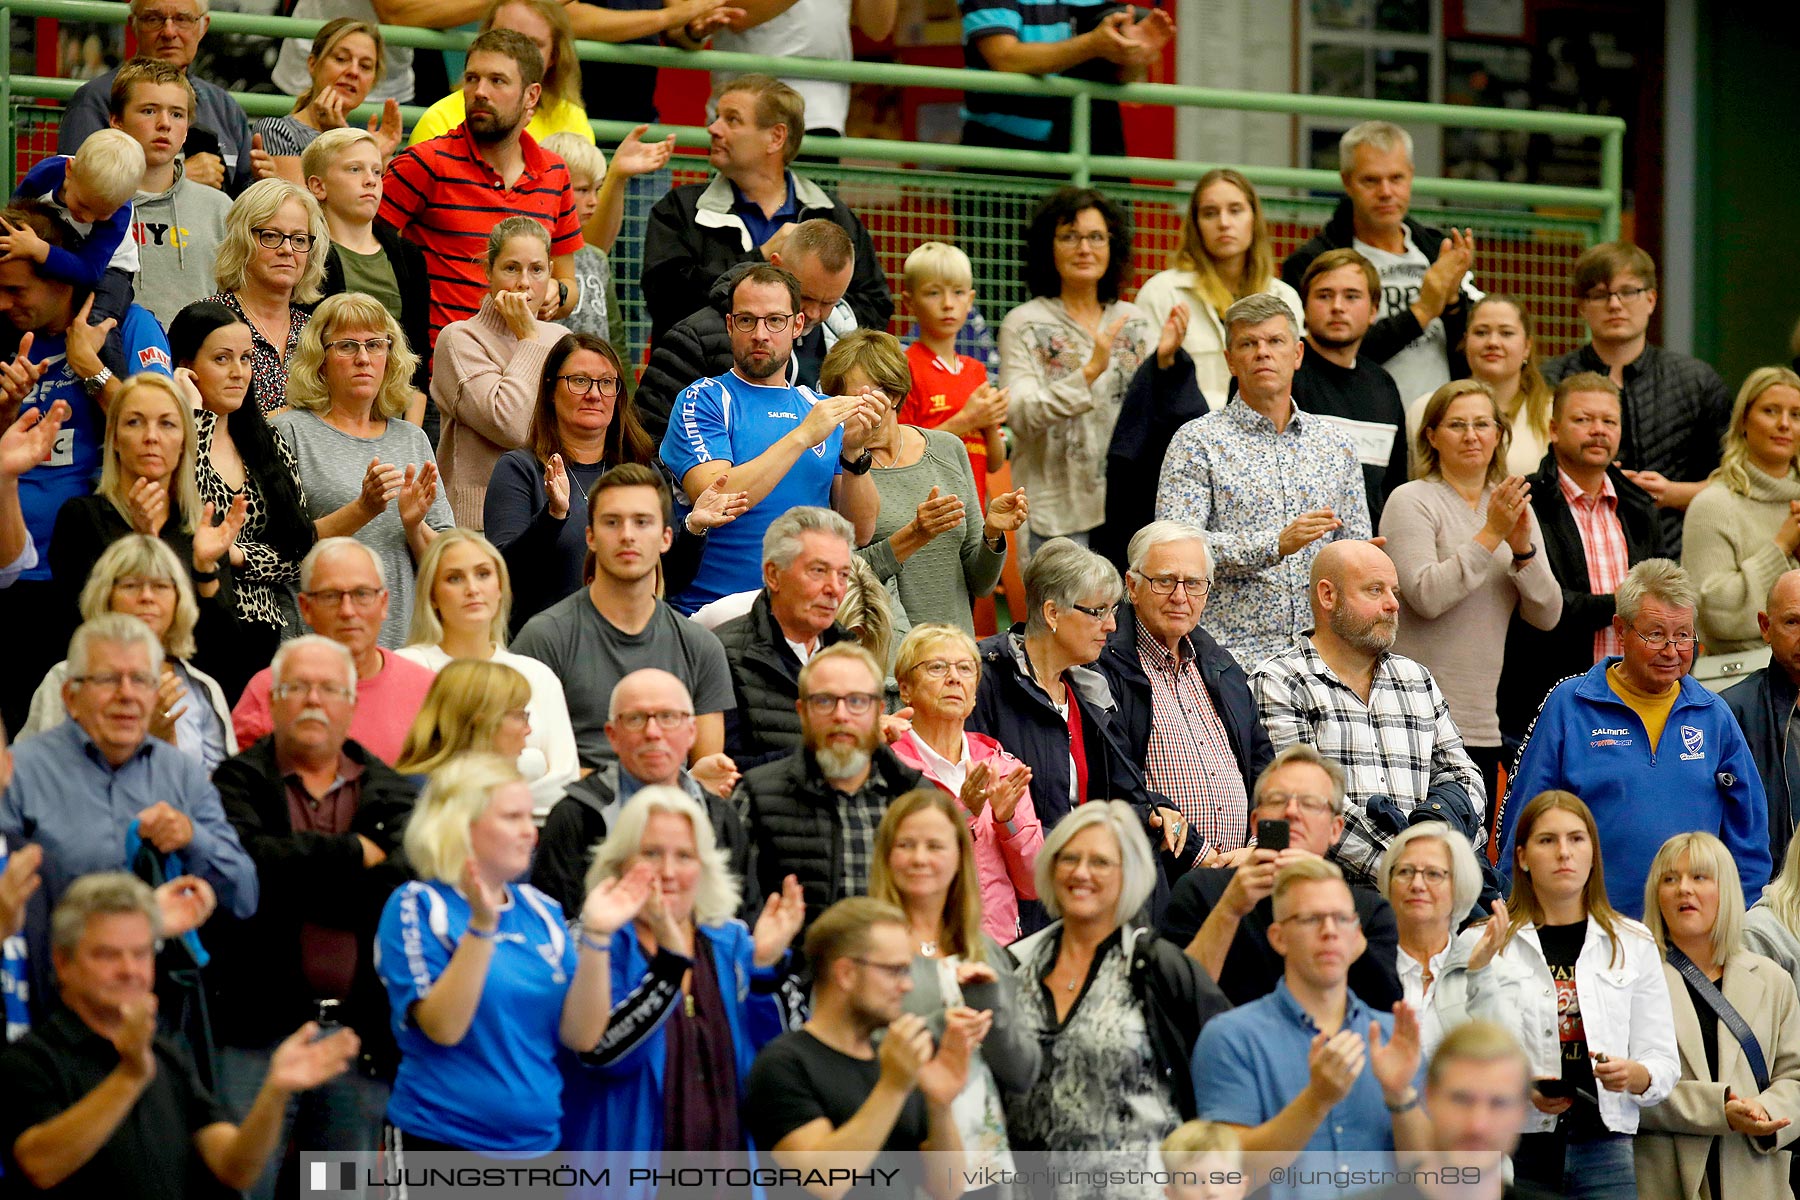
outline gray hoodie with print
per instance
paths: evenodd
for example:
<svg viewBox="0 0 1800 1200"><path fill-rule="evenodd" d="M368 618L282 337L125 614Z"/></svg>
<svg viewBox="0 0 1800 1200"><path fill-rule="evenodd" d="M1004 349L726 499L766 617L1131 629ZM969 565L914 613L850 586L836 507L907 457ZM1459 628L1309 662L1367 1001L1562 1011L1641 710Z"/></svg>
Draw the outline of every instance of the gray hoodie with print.
<svg viewBox="0 0 1800 1200"><path fill-rule="evenodd" d="M180 309L217 291L213 266L225 233L225 218L233 200L223 191L185 181L181 160L175 161L175 182L168 190L158 193L139 191L135 197L132 235L138 243L140 264L135 284L135 302L150 310L166 329Z"/></svg>

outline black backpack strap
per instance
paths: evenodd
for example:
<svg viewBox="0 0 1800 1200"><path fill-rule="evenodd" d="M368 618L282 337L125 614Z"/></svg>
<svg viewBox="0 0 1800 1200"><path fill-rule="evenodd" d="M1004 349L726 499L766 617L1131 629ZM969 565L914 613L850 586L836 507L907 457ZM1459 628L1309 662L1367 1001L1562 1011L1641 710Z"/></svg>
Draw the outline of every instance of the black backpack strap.
<svg viewBox="0 0 1800 1200"><path fill-rule="evenodd" d="M1768 1089L1770 1077L1763 1051L1754 1033L1744 1019L1723 995L1719 988L1676 946L1670 945L1667 950L1667 960L1683 977L1693 991L1699 995L1741 1046L1760 1091Z"/></svg>

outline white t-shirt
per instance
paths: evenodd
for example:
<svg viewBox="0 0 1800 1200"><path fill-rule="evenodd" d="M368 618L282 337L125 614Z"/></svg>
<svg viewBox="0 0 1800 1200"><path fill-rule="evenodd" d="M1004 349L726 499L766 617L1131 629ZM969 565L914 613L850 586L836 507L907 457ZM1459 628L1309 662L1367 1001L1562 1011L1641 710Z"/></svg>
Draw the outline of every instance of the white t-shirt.
<svg viewBox="0 0 1800 1200"><path fill-rule="evenodd" d="M851 32L852 0L799 0L775 18L737 34L725 29L714 35L713 46L717 50L781 57L787 55L849 62L853 57ZM783 79L805 98L805 128L844 131L849 106L850 84L820 80ZM712 92L717 97L720 86L739 72L714 71Z"/></svg>
<svg viewBox="0 0 1800 1200"><path fill-rule="evenodd" d="M1376 267L1381 283L1376 319L1383 319L1406 309L1418 299L1422 279L1432 260L1415 244L1409 227L1405 227L1405 251L1397 255L1374 247L1356 238L1352 246ZM1441 317L1429 323L1422 335L1383 363L1403 397L1428 394L1450 381L1447 357L1447 330ZM1483 294L1472 285L1470 274L1465 274L1461 287L1469 302L1480 300Z"/></svg>

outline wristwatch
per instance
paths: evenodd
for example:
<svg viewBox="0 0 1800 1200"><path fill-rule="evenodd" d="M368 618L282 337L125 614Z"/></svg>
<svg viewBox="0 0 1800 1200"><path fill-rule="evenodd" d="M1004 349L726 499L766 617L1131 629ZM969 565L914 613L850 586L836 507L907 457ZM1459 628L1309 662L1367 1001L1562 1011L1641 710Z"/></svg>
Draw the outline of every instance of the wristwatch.
<svg viewBox="0 0 1800 1200"><path fill-rule="evenodd" d="M562 279L557 279L556 281L559 291L559 307L567 307L569 300L569 286L567 281Z"/></svg>
<svg viewBox="0 0 1800 1200"><path fill-rule="evenodd" d="M111 368L103 365L101 370L97 375L79 379L88 396L98 396L107 384L115 377Z"/></svg>
<svg viewBox="0 0 1800 1200"><path fill-rule="evenodd" d="M864 450L858 458L851 460L840 455L839 463L846 473L857 476L864 476L871 470L873 462L872 450Z"/></svg>

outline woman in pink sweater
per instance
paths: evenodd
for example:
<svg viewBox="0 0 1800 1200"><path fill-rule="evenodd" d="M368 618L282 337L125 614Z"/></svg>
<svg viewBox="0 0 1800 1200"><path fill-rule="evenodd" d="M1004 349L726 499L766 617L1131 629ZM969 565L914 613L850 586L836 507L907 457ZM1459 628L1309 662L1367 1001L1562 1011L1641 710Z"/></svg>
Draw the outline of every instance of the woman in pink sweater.
<svg viewBox="0 0 1800 1200"><path fill-rule="evenodd" d="M486 489L495 464L502 455L527 443L546 359L552 346L568 332L565 327L536 319L551 281L549 235L542 225L532 218L520 216L503 219L490 233L487 255L489 291L475 317L447 325L439 335L434 354L430 393L443 419L437 459L456 522L466 528L481 530Z"/></svg>
<svg viewBox="0 0 1800 1200"><path fill-rule="evenodd" d="M983 931L1004 946L1019 936L1018 899L1035 899L1034 866L1044 835L1029 792L1031 770L988 735L964 731L964 723L974 704L980 669L976 644L966 632L952 625L927 623L915 627L900 645L894 668L902 701L912 711L912 728L890 746L895 755L959 802L974 842L974 859L980 886Z"/></svg>

